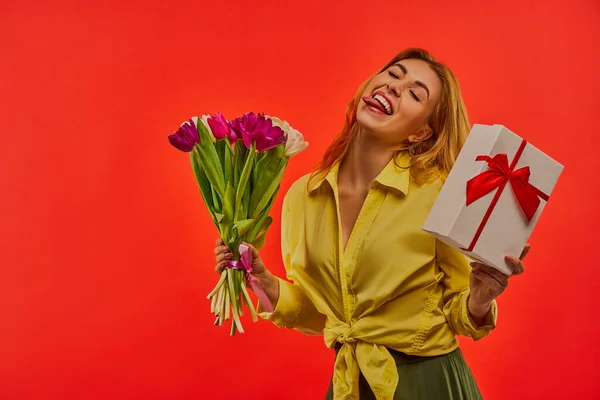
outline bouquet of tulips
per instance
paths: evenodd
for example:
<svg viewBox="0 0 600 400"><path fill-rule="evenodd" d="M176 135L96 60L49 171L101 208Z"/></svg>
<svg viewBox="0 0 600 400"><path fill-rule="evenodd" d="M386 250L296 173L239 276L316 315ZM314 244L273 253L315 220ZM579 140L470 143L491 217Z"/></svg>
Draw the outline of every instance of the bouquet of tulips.
<svg viewBox="0 0 600 400"><path fill-rule="evenodd" d="M243 301L249 308L253 321L257 321L257 315L246 287L248 283L267 311L274 311L266 295L252 274L252 252L246 242L259 249L264 245L265 235L272 221L269 213L280 186L280 182L290 157L304 150L308 145L301 133L291 127L286 121L260 114L248 113L230 122L220 113L213 115L193 118L182 124L176 132L169 136L169 142L179 150L190 153L191 164L204 202L222 239L232 250L233 258L222 272L220 279L208 296L211 301L211 312L216 315L215 325L221 325L232 317L231 336L237 331L244 333L240 318Z"/></svg>

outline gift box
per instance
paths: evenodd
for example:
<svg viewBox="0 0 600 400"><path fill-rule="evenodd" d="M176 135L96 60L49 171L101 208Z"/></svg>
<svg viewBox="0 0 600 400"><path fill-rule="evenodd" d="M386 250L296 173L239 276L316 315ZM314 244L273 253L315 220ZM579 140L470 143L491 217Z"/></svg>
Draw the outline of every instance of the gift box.
<svg viewBox="0 0 600 400"><path fill-rule="evenodd" d="M527 242L563 170L563 166L502 125L487 126L475 123L423 226L423 230L460 251L470 258L493 267L508 275L512 274L512 269L505 259L505 255L519 256Z"/></svg>

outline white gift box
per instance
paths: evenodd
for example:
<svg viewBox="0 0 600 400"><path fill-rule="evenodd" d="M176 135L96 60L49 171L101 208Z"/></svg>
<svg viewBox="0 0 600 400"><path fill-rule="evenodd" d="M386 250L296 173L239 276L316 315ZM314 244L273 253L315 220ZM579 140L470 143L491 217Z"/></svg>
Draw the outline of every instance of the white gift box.
<svg viewBox="0 0 600 400"><path fill-rule="evenodd" d="M563 166L503 126L475 124L423 226L423 230L464 253L469 258L491 266L508 275L512 274L512 269L505 259L505 255L519 256L527 242L562 171Z"/></svg>

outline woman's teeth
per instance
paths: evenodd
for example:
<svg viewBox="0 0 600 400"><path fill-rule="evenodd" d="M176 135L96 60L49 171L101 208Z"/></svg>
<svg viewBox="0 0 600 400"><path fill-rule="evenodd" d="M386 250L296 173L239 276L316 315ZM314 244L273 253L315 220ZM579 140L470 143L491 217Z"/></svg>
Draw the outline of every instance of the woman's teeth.
<svg viewBox="0 0 600 400"><path fill-rule="evenodd" d="M382 104L382 105L385 109L388 115L391 115L392 113L392 108L388 101L383 96L379 94L376 94L372 97L380 103Z"/></svg>

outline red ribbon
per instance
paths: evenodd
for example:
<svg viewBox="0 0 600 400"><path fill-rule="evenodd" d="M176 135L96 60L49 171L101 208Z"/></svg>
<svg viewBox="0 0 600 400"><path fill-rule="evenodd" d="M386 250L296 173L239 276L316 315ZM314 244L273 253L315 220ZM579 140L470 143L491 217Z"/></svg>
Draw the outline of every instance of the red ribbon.
<svg viewBox="0 0 600 400"><path fill-rule="evenodd" d="M493 157L483 155L476 158L476 161L487 161L489 169L481 173L468 181L466 191L467 207L471 204L492 191L497 188L498 189L469 247L461 249L468 252L472 252L500 197L506 185L510 182L514 193L518 203L528 221L533 218L540 204L540 198L548 202L549 196L544 193L529 183L530 173L530 168L527 166L514 171L515 167L519 160L527 144L526 140L523 140L510 166L508 163L508 156L505 154L498 154Z"/></svg>

